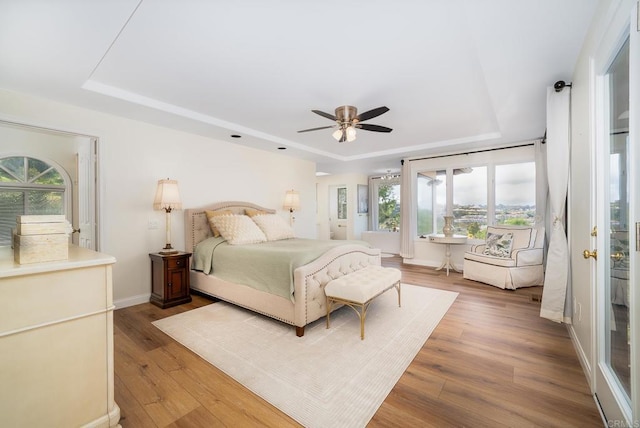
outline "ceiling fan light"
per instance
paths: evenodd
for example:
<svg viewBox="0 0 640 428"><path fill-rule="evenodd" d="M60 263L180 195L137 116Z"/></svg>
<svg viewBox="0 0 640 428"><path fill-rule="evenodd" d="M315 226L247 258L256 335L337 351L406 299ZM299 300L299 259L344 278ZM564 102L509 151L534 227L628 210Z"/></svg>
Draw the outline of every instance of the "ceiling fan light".
<svg viewBox="0 0 640 428"><path fill-rule="evenodd" d="M350 126L346 128L346 140L349 142L351 142L355 140L356 138L356 129L352 126Z"/></svg>
<svg viewBox="0 0 640 428"><path fill-rule="evenodd" d="M342 130L340 129L338 129L332 133L332 137L337 141L340 141L342 137Z"/></svg>

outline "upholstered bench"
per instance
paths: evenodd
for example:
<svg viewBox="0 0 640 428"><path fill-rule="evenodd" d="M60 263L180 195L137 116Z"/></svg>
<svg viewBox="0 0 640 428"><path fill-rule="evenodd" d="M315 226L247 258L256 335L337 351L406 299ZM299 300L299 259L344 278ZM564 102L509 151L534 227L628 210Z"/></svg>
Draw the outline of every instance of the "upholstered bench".
<svg viewBox="0 0 640 428"><path fill-rule="evenodd" d="M361 340L364 340L364 325L368 306L375 298L391 288L396 288L398 295L398 306L401 307L401 283L400 285L401 274L399 270L394 268L387 268L375 265L371 265L350 273L328 282L325 287L325 293L327 301L327 328L330 328L330 315L333 304L338 303L344 304L352 308L358 315L360 319L361 333Z"/></svg>

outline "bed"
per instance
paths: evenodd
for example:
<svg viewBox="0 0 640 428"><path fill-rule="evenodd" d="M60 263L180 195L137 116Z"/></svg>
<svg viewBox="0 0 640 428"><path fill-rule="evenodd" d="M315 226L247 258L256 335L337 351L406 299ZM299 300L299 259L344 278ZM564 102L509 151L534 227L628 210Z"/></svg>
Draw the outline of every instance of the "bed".
<svg viewBox="0 0 640 428"><path fill-rule="evenodd" d="M291 296L273 294L241 283L232 282L216 277L215 270L210 274L191 268L190 273L190 286L193 291L220 299L270 317L295 327L297 336L303 336L305 326L326 315L326 299L323 287L331 280L355 271L369 265L380 265L380 250L361 244L346 241L344 245L335 246L329 249L314 260L294 269L292 275ZM198 244L213 237L205 211L230 211L235 214L244 214L246 209L257 210L267 213L275 214L275 210L247 202L231 201L216 203L208 206L185 210L185 249L194 253Z"/></svg>

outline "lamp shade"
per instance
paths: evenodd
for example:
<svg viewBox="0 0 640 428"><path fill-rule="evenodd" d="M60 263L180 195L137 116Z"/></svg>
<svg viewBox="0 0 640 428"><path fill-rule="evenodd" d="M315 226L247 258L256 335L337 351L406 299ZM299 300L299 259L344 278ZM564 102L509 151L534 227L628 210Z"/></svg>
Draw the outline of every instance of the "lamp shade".
<svg viewBox="0 0 640 428"><path fill-rule="evenodd" d="M162 179L158 181L156 193L153 206L155 210L178 210L182 209L182 205L178 189L178 183L176 180Z"/></svg>
<svg viewBox="0 0 640 428"><path fill-rule="evenodd" d="M284 209L286 209L290 211L299 210L300 206L299 192L298 192L294 190L290 190L286 192L284 204Z"/></svg>

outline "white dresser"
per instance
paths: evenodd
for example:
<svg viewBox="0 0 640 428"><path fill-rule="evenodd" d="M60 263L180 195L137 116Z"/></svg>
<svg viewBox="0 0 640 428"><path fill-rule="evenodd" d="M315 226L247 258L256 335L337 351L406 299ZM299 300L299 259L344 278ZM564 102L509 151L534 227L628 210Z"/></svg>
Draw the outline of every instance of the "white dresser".
<svg viewBox="0 0 640 428"><path fill-rule="evenodd" d="M15 427L119 427L120 410L114 400L112 266L116 261L114 257L74 246L69 247L69 259L64 261L17 265L14 261L11 248L0 248L0 426Z"/></svg>

